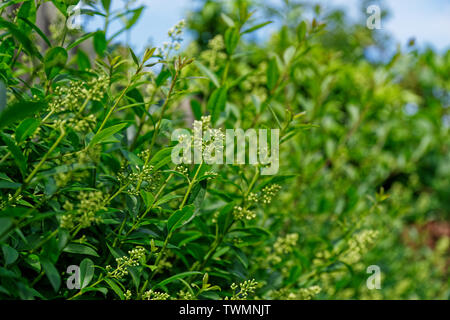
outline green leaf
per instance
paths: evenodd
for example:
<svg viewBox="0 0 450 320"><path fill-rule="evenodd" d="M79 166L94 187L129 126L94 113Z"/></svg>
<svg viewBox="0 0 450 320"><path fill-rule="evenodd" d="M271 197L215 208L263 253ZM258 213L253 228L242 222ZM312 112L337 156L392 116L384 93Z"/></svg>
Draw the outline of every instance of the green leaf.
<svg viewBox="0 0 450 320"><path fill-rule="evenodd" d="M7 230L12 226L13 221L12 219L8 217L9 218L4 217L0 217L0 236ZM3 215L3 212L2 213Z"/></svg>
<svg viewBox="0 0 450 320"><path fill-rule="evenodd" d="M64 0L51 0L55 7L66 17L68 16L67 10L68 6Z"/></svg>
<svg viewBox="0 0 450 320"><path fill-rule="evenodd" d="M80 265L80 282L81 288L84 288L88 286L92 279L94 275L94 263L88 258L84 258Z"/></svg>
<svg viewBox="0 0 450 320"><path fill-rule="evenodd" d="M235 27L235 24L233 20L229 16L224 13L221 13L221 17L224 21L229 27Z"/></svg>
<svg viewBox="0 0 450 320"><path fill-rule="evenodd" d="M230 28L225 32L225 36L224 38L226 50L228 54L228 55L232 55L236 48L240 38L239 30L236 28Z"/></svg>
<svg viewBox="0 0 450 320"><path fill-rule="evenodd" d="M103 31L99 31L94 34L94 47L95 51L99 56L103 56L105 51L107 47L107 42L105 34Z"/></svg>
<svg viewBox="0 0 450 320"><path fill-rule="evenodd" d="M272 21L269 21L262 23L249 28L242 32L242 34L250 33L259 29L267 25L272 23Z"/></svg>
<svg viewBox="0 0 450 320"><path fill-rule="evenodd" d="M154 201L154 197L152 193L144 190L141 190L141 195L142 197L146 207L148 208L152 205Z"/></svg>
<svg viewBox="0 0 450 320"><path fill-rule="evenodd" d="M171 75L170 70L166 69L168 68L163 68L155 80L155 83L157 87L158 87L162 86L165 82Z"/></svg>
<svg viewBox="0 0 450 320"><path fill-rule="evenodd" d="M168 148L165 148L160 150L152 157L149 164L154 166L162 161L163 161L168 158L171 158L171 154L173 149L172 147Z"/></svg>
<svg viewBox="0 0 450 320"><path fill-rule="evenodd" d="M269 64L267 70L267 85L269 89L269 90L273 90L273 89L277 83L279 76L279 74L278 65L275 57L271 57L273 58L269 61Z"/></svg>
<svg viewBox="0 0 450 320"><path fill-rule="evenodd" d="M299 25L297 29L297 38L299 42L301 42L305 39L307 28L305 21L302 21Z"/></svg>
<svg viewBox="0 0 450 320"><path fill-rule="evenodd" d="M48 46L49 47L53 46L51 44L51 43L47 37L42 31L41 29L40 29L34 24L25 17L19 17L19 19L20 19L30 26L31 28L35 30L46 43Z"/></svg>
<svg viewBox="0 0 450 320"><path fill-rule="evenodd" d="M56 293L59 289L61 284L61 279L60 275L52 262L51 262L45 257L41 256L40 259L41 265L54 290Z"/></svg>
<svg viewBox="0 0 450 320"><path fill-rule="evenodd" d="M16 189L20 187L21 185L20 183L10 182L11 181L0 180L0 189Z"/></svg>
<svg viewBox="0 0 450 320"><path fill-rule="evenodd" d="M126 22L125 29L129 29L134 26L140 17L143 11L144 7L143 6L129 11L133 13L132 17Z"/></svg>
<svg viewBox="0 0 450 320"><path fill-rule="evenodd" d="M296 50L294 46L289 46L285 51L283 55L284 63L287 65L291 62L295 55Z"/></svg>
<svg viewBox="0 0 450 320"><path fill-rule="evenodd" d="M188 205L183 208L176 211L169 217L167 224L168 231L171 232L176 229L182 226L190 220L194 214L195 209L194 205Z"/></svg>
<svg viewBox="0 0 450 320"><path fill-rule="evenodd" d="M194 117L196 120L200 120L202 115L202 108L201 104L198 100L194 99L191 99L190 102L191 109L193 113Z"/></svg>
<svg viewBox="0 0 450 320"><path fill-rule="evenodd" d="M0 130L4 127L14 123L14 122L22 120L30 116L34 115L46 105L43 101L20 101L16 103L7 107L0 115Z"/></svg>
<svg viewBox="0 0 450 320"><path fill-rule="evenodd" d="M218 79L216 75L209 69L201 63L198 61L194 61L194 63L201 72L213 82L216 87L220 87L220 84Z"/></svg>
<svg viewBox="0 0 450 320"><path fill-rule="evenodd" d="M105 11L108 12L109 12L111 3L111 0L101 0L102 5Z"/></svg>
<svg viewBox="0 0 450 320"><path fill-rule="evenodd" d="M177 198L181 198L183 196L179 195L165 194L161 199L156 202L155 206L159 206L172 200Z"/></svg>
<svg viewBox="0 0 450 320"><path fill-rule="evenodd" d="M123 123L121 124L115 125L102 130L95 135L90 142L88 147L92 147L97 144L102 142L108 139L113 135L123 130L127 125L127 123Z"/></svg>
<svg viewBox="0 0 450 320"><path fill-rule="evenodd" d="M64 252L69 253L79 254L95 256L95 257L99 257L99 256L95 250L90 247L81 244L77 244L73 243L68 245L63 249Z"/></svg>
<svg viewBox="0 0 450 320"><path fill-rule="evenodd" d="M22 32L17 26L12 23L7 21L0 17L0 28L6 28L17 41L22 45L24 50L31 56L35 56L39 59L42 60L42 56L36 48L31 40L29 36Z"/></svg>
<svg viewBox="0 0 450 320"><path fill-rule="evenodd" d="M219 234L224 234L225 232L233 221L233 217L232 213L233 209L236 204L235 202L231 202L226 205L220 210L218 220L217 218L217 223Z"/></svg>
<svg viewBox="0 0 450 320"><path fill-rule="evenodd" d="M88 39L88 38L93 37L96 33L97 32L92 32L84 35L72 43L67 47L67 50L70 50L77 46L81 43Z"/></svg>
<svg viewBox="0 0 450 320"><path fill-rule="evenodd" d="M83 50L79 49L77 49L77 63L80 71L81 70L86 70L91 68L91 65L89 57Z"/></svg>
<svg viewBox="0 0 450 320"><path fill-rule="evenodd" d="M129 48L129 50L131 54L133 60L136 66L139 67L140 63L139 60L131 48Z"/></svg>
<svg viewBox="0 0 450 320"><path fill-rule="evenodd" d="M27 176L26 175L27 169L27 161L21 150L16 144L14 140L13 140L8 136L4 134L0 134L3 140L7 146L9 151L10 151L13 156L16 163L23 177Z"/></svg>
<svg viewBox="0 0 450 320"><path fill-rule="evenodd" d="M6 108L7 100L7 96L5 83L0 79L0 112L4 110ZM1 76L1 72L0 74Z"/></svg>
<svg viewBox="0 0 450 320"><path fill-rule="evenodd" d="M19 256L19 253L13 248L5 244L5 245L2 246L3 256L4 254L5 264L7 265L11 264L15 262Z"/></svg>
<svg viewBox="0 0 450 320"><path fill-rule="evenodd" d="M40 122L38 119L33 118L29 118L22 121L15 131L15 138L18 144L19 143L23 141L24 141L29 137L34 134L34 133L39 126Z"/></svg>
<svg viewBox="0 0 450 320"><path fill-rule="evenodd" d="M195 271L190 271L188 272L184 272L170 277L160 282L154 286L154 288L158 288L159 287L164 286L176 280L191 276L196 275L202 274L201 272Z"/></svg>
<svg viewBox="0 0 450 320"><path fill-rule="evenodd" d="M112 279L106 278L105 281L114 292L118 295L120 299L124 300L124 295L122 290L116 282Z"/></svg>
<svg viewBox="0 0 450 320"><path fill-rule="evenodd" d="M51 79L58 75L60 71L64 68L68 58L67 52L64 48L60 47L56 47L49 49L45 56L44 61L45 72L48 78Z"/></svg>
<svg viewBox="0 0 450 320"><path fill-rule="evenodd" d="M55 6L66 18L68 15L68 7L72 5L76 5L81 0L51 0Z"/></svg>
<svg viewBox="0 0 450 320"><path fill-rule="evenodd" d="M225 109L227 98L227 88L226 86L222 86L222 87L215 89L211 95L208 101L207 108L211 113L211 120L213 124L217 121L220 115L220 113L224 111Z"/></svg>

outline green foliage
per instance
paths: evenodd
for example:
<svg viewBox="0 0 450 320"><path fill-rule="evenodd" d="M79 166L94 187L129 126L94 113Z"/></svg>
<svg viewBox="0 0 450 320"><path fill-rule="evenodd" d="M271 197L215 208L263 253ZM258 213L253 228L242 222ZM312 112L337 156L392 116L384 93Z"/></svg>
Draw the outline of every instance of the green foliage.
<svg viewBox="0 0 450 320"><path fill-rule="evenodd" d="M363 53L369 46L383 47L375 33L362 26L346 24L335 11L322 20L299 20L303 6L284 0L284 7L269 9L267 20L253 17L254 10L267 13L249 1L231 1L227 8L220 1L207 1L200 11L191 13L187 26L199 36L180 53L179 44L184 22L169 31L171 42L163 48L147 48L141 55L115 41L120 32L133 28L144 8L131 6L114 12L110 1L100 1L84 13L104 17L105 29L91 33L66 29L67 6L77 1L52 1L61 14L47 35L35 23L41 1L11 1L1 5L0 78L6 89L7 105L0 108L0 299L300 299L371 299L450 298L448 279L450 190L449 90L450 52L439 54L431 50L400 52L386 63L368 61ZM280 170L275 176L262 176L260 165L174 165L170 157L174 146L169 137L175 128L189 128L194 118L199 127L280 129ZM368 290L366 267L377 264L382 272L381 290ZM79 265L80 289L68 288L68 266ZM251 36L283 17L280 27L256 43ZM110 36L109 22L121 19L124 27ZM10 5L19 3L19 13L7 11ZM342 42L329 40L341 37L346 29ZM91 52L81 45L90 44ZM37 49L40 40L45 49Z"/></svg>

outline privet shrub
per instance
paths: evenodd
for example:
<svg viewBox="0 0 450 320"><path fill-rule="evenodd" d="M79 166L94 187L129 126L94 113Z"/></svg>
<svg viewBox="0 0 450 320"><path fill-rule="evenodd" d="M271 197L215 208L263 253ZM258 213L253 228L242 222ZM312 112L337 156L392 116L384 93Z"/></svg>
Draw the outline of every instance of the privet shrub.
<svg viewBox="0 0 450 320"><path fill-rule="evenodd" d="M68 7L79 1L51 1L59 11L48 31L39 29L36 16L45 1L3 1L0 7L0 72L2 101L0 119L0 299L304 299L449 298L448 275L449 244L448 231L450 181L449 96L450 53L438 54L431 50L400 52L385 63L367 61L363 50L382 45L375 32L362 25L345 25L337 11L327 16L317 9L314 20L301 19L301 6L286 0L282 11L270 10L273 15L285 16L280 27L266 27L267 23L251 14L255 8L250 1L236 1L225 7L220 2L206 1L200 11L190 14L188 24L195 32L193 41L180 51L184 21L169 31L170 42L160 48L150 47L140 54L120 43L108 28L111 21L124 18L123 32L129 32L143 10L132 3L120 11L110 9L111 1L95 2L82 16L95 15L105 20L105 29L93 32L68 29ZM280 129L279 169L276 175L261 175L262 165L236 164L174 164L170 155L176 144L170 137L177 128L256 129ZM368 266L375 265L381 269L381 290L371 290L366 284ZM252 36L256 31L264 37L255 43Z"/></svg>

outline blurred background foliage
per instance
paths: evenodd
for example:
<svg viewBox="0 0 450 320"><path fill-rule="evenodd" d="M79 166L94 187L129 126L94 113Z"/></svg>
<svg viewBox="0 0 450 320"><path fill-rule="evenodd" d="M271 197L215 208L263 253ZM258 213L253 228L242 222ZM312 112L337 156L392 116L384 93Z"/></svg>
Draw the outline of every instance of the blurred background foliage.
<svg viewBox="0 0 450 320"><path fill-rule="evenodd" d="M399 299L449 298L450 172L449 108L450 102L450 52L438 53L430 49L418 50L412 40L409 47L389 57L390 37L382 32L369 30L365 24L365 10L371 1L361 1L361 22L350 24L342 10L322 12L320 6L310 6L307 2L285 1L275 6L259 1L208 1L189 15L188 24L196 38L187 51L192 55L206 49L215 35L224 33L225 25L218 22L223 12L238 20L240 8L247 6L255 10L261 16L276 22L281 27L273 33L261 31L257 41L248 40L241 51L250 52L231 71L236 79L256 67L262 80L256 75L241 84L240 92L230 98L239 106L240 114L232 122L241 121L244 128L252 124L255 101L264 100L264 91L260 88L264 78L267 54L285 57L287 48L296 44L296 31L299 21L312 16L323 28L310 37L300 59L287 70L288 85L271 101L277 111L288 107L293 113L306 112L304 119L320 127L300 134L280 155L282 171L299 175L285 186L282 193L264 215L263 226L274 233L295 233L299 235L298 247L289 255L291 260L266 273L260 270L262 278L270 279L267 286L275 288L295 272L305 275L305 282L322 282L321 298L344 299L374 298ZM348 229L359 230L370 229L379 232L373 245L357 263L343 266L335 251L340 242L352 237ZM372 264L379 265L383 273L381 290L367 290L365 280L368 276L365 268ZM369 49L384 54L386 62L370 60ZM387 199L379 204L376 193L385 192ZM382 19L389 17L389 12L382 12ZM256 254L265 259L265 250ZM319 251L325 262L316 259ZM267 124L272 120L268 113Z"/></svg>
<svg viewBox="0 0 450 320"><path fill-rule="evenodd" d="M279 119L283 123L297 121L291 134L280 149L280 175L261 183L277 182L282 188L269 205L255 208L257 218L244 223L247 228L255 227L269 235L262 240L257 236L236 231L228 233L214 257L205 267L211 283L225 288L232 283L254 278L258 282L257 297L275 299L449 299L450 229L450 80L450 51L440 53L429 49L419 50L412 41L407 48L397 48L395 54L389 55L390 38L383 33L366 28L364 14L359 23L350 23L341 10L322 11L320 6L310 6L307 2L285 0L273 5L263 1L239 0L221 1L205 0L187 15L187 31L194 37L179 54L194 59L215 75L217 81L228 86L226 102L215 127L232 128L275 128ZM240 196L236 185L242 180L249 181L254 170L251 166L223 166L218 170L219 178L208 184L207 193L201 207L201 216L190 228L202 236L188 244L185 258L176 249L164 259L171 265L159 276L166 277L185 271L185 262L206 255L205 243L211 241L218 210ZM162 130L167 138L171 129L186 126L200 115L208 113L208 101L216 86L214 81L205 81L210 75L194 64L184 71ZM11 89L8 96L18 95L25 90L18 78L25 74L35 75L36 64L27 68L27 62L12 70L6 56L1 56L0 74ZM99 50L86 47L73 53L71 76L82 76L76 72L91 64ZM149 87L134 92L134 99L151 97L153 105L161 106L164 96L151 95L154 79L171 78L165 69L154 68ZM379 265L382 274L381 290L369 290L366 285L369 265ZM108 55L129 56L122 44L112 41L107 48ZM243 33L247 28L274 20L256 32ZM134 122L136 115L126 109L120 117ZM29 270L23 276L26 286L35 284ZM12 49L5 38L0 45L3 54ZM124 70L112 90L123 88ZM136 143L136 151L144 150L145 136ZM223 298L222 293L209 292L204 298ZM239 29L239 43L233 44L233 31ZM372 59L370 52L378 52L384 59ZM161 148L167 141L161 138L156 145ZM361 1L363 13L370 1ZM10 266L4 260L3 277ZM106 225L100 232L110 232ZM60 41L55 30L51 35Z"/></svg>

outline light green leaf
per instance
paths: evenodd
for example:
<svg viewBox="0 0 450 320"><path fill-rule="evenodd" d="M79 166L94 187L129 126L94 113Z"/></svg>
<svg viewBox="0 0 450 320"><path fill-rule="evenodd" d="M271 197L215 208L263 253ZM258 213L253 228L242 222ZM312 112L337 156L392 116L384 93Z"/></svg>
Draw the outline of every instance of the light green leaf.
<svg viewBox="0 0 450 320"><path fill-rule="evenodd" d="M269 64L267 70L267 85L269 89L269 90L273 90L278 80L279 76L279 74L278 65L275 57L271 57L273 58L269 61Z"/></svg>
<svg viewBox="0 0 450 320"><path fill-rule="evenodd" d="M127 125L127 123L123 123L121 124L115 125L102 130L95 135L90 142L88 147L92 147L97 144L107 140L108 139L113 135L119 132L124 129Z"/></svg>
<svg viewBox="0 0 450 320"><path fill-rule="evenodd" d="M99 256L95 250L90 247L81 244L77 244L73 243L68 245L63 249L64 252L71 253L89 255L99 257Z"/></svg>
<svg viewBox="0 0 450 320"><path fill-rule="evenodd" d="M22 121L15 131L15 138L17 142L18 143L19 143L25 140L35 132L41 122L37 119L33 118L29 118Z"/></svg>
<svg viewBox="0 0 450 320"><path fill-rule="evenodd" d="M243 34L250 33L259 29L267 25L272 23L272 21L269 21L262 23L249 28L249 29L244 30L242 33Z"/></svg>
<svg viewBox="0 0 450 320"><path fill-rule="evenodd" d="M224 40L227 53L231 56L234 52L236 48L240 38L239 30L236 28L229 28L225 33Z"/></svg>
<svg viewBox="0 0 450 320"><path fill-rule="evenodd" d="M168 284L176 280L191 276L196 275L202 274L201 272L195 271L188 271L190 272L185 272L175 275L164 280L157 284L154 288L157 288Z"/></svg>
<svg viewBox="0 0 450 320"><path fill-rule="evenodd" d="M216 87L220 87L220 84L218 79L216 75L209 69L201 63L198 61L194 61L194 63L201 72L213 82Z"/></svg>
<svg viewBox="0 0 450 320"><path fill-rule="evenodd" d="M154 201L154 197L152 193L144 190L141 190L141 195L144 201L146 207L148 208L152 205Z"/></svg>
<svg viewBox="0 0 450 320"><path fill-rule="evenodd" d="M176 211L169 217L167 225L168 231L170 232L180 227L186 223L191 219L194 214L195 209L194 205L188 205L183 208Z"/></svg>
<svg viewBox="0 0 450 320"><path fill-rule="evenodd" d="M234 21L229 16L224 13L221 13L221 17L224 21L229 27L234 27L235 25Z"/></svg>

